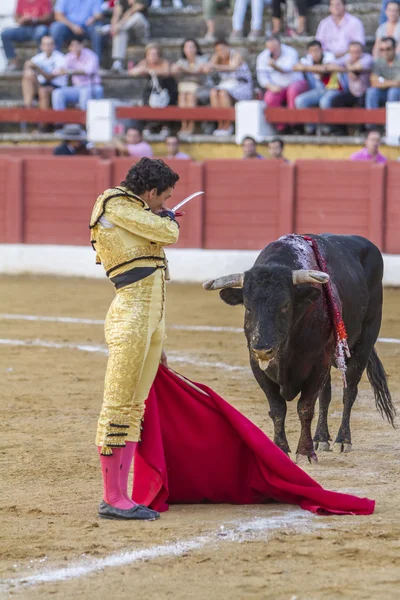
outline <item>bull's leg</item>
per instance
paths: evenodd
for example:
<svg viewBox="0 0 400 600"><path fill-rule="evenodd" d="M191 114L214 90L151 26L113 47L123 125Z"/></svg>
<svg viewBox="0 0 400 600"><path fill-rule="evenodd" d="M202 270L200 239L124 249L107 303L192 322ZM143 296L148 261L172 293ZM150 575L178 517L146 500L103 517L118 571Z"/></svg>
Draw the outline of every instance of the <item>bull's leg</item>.
<svg viewBox="0 0 400 600"><path fill-rule="evenodd" d="M324 451L329 451L330 447L329 442L332 439L329 432L328 419L328 411L331 400L331 375L329 373L323 388L319 396L319 416L314 438L313 438L315 450Z"/></svg>
<svg viewBox="0 0 400 600"><path fill-rule="evenodd" d="M270 408L269 415L273 421L274 429L274 443L284 452L288 454L290 450L286 436L285 429L285 421L287 409L286 401L281 396L279 392L279 386L269 379L264 372L259 368L259 364L250 357L250 362L254 377L265 394L269 403Z"/></svg>
<svg viewBox="0 0 400 600"><path fill-rule="evenodd" d="M343 397L343 412L341 425L337 437L335 441L334 450L338 452L350 452L352 448L350 424L350 419L352 407L356 399L358 391L358 385L365 369L372 349L378 336L381 319L381 315L379 311L377 312L373 302L368 310L367 315L363 323L362 330L357 342L351 351L351 357L348 359L346 376L347 386L344 390Z"/></svg>
<svg viewBox="0 0 400 600"><path fill-rule="evenodd" d="M311 432L311 425L314 414L316 400L317 398L317 392L313 394L301 392L302 393L298 402L297 410L301 425L301 432L296 454L296 458L297 462L300 462L302 456L307 457L309 462L317 462L317 456L314 450L313 442Z"/></svg>

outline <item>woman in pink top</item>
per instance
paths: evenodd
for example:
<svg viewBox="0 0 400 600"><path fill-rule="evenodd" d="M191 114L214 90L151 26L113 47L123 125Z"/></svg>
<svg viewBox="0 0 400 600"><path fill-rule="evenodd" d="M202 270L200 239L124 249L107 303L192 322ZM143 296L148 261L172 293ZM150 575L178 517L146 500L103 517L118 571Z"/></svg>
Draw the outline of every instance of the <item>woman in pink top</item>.
<svg viewBox="0 0 400 600"><path fill-rule="evenodd" d="M360 161L361 160L368 160L377 163L386 163L388 159L379 152L379 148L381 140L381 135L379 131L375 129L371 129L368 133L366 138L365 145L363 149L353 154L350 158L350 160Z"/></svg>
<svg viewBox="0 0 400 600"><path fill-rule="evenodd" d="M131 156L139 159L144 157L149 158L153 158L153 151L150 145L143 140L142 132L138 129L132 127L127 129L125 137L125 142L118 139L114 140L114 144L119 155L122 156Z"/></svg>

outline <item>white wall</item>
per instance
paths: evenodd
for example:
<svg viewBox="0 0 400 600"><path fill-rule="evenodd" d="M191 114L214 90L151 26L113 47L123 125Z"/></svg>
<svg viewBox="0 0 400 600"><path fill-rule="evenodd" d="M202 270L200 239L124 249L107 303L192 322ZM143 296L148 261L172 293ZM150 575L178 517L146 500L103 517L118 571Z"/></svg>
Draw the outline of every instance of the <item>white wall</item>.
<svg viewBox="0 0 400 600"><path fill-rule="evenodd" d="M101 278L105 278L103 267L95 264L95 254L91 247L40 245L19 245L5 244L0 246L0 274L18 275L23 273ZM220 275L237 272L241 272L251 267L259 253L259 251L180 249L168 249L167 254L169 261L172 280L182 282L202 282ZM384 284L388 286L400 286L400 255L384 255L385 269Z"/></svg>

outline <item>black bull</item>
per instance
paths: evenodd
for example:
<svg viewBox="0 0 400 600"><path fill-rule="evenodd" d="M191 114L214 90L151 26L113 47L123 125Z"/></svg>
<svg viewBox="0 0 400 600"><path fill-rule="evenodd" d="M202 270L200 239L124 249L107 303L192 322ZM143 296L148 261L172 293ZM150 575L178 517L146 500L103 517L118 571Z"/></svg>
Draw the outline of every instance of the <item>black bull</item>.
<svg viewBox="0 0 400 600"><path fill-rule="evenodd" d="M244 328L249 350L251 367L255 378L267 397L274 428L274 442L286 453L290 452L285 432L286 404L300 394L297 410L301 425L301 432L296 454L307 456L309 460L316 460L315 449L329 450L328 410L331 399L331 367L335 365L335 335L322 288L329 278L320 271L310 244L300 236L288 235L270 244L262 250L253 267L244 273L226 276L203 284L206 290L219 289L222 300L231 305L243 304L245 308ZM327 265L334 295L340 308L347 332L351 357L347 359L347 385L344 389L342 422L335 441L335 449L346 452L351 450L350 413L357 396L359 382L365 369L373 389L377 408L393 424L395 413L387 383L385 371L374 347L381 326L383 261L380 251L367 239L357 236L324 234L313 236ZM318 395L319 399L319 418L313 439L311 433L311 424Z"/></svg>

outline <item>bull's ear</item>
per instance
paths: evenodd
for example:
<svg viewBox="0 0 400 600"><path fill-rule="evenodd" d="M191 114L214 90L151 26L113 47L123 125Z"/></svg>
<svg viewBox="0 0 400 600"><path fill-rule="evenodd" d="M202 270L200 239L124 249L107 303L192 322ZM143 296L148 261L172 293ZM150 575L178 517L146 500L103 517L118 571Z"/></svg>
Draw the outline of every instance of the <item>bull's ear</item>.
<svg viewBox="0 0 400 600"><path fill-rule="evenodd" d="M226 303L232 306L243 304L243 290L240 288L225 288L220 291L219 294L222 300Z"/></svg>
<svg viewBox="0 0 400 600"><path fill-rule="evenodd" d="M321 294L321 288L314 287L313 285L305 285L304 284L296 286L296 298L299 302L307 304L311 304L316 301L317 301Z"/></svg>

